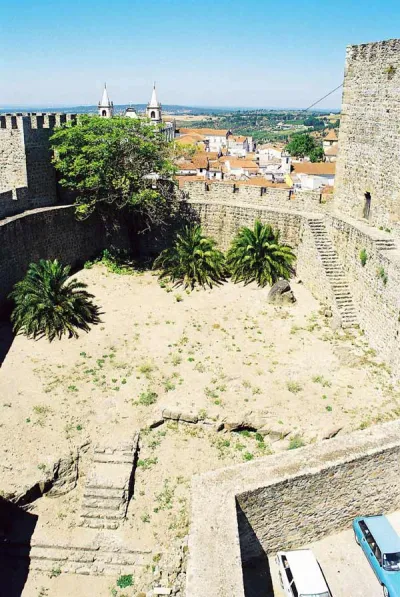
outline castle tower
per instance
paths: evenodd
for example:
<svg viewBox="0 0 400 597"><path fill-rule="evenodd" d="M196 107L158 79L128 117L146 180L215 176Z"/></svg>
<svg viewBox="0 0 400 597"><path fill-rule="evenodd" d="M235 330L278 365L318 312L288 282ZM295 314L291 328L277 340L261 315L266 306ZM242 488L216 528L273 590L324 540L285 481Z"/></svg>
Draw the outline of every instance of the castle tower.
<svg viewBox="0 0 400 597"><path fill-rule="evenodd" d="M161 104L157 100L156 92L155 83L154 84L151 99L146 109L146 116L154 123L162 123L162 108Z"/></svg>
<svg viewBox="0 0 400 597"><path fill-rule="evenodd" d="M98 105L98 112L101 117L110 118L113 116L113 102L110 101L107 90L106 84L105 83L102 98Z"/></svg>

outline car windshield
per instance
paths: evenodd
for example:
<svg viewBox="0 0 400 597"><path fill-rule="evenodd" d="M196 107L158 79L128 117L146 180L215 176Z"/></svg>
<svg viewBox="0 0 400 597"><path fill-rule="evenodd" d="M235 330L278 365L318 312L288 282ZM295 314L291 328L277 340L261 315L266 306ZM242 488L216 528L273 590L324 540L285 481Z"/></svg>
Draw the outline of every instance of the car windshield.
<svg viewBox="0 0 400 597"><path fill-rule="evenodd" d="M400 552L395 552L397 553L392 553L384 554L383 557L383 567L385 570L392 571L399 571L400 569Z"/></svg>

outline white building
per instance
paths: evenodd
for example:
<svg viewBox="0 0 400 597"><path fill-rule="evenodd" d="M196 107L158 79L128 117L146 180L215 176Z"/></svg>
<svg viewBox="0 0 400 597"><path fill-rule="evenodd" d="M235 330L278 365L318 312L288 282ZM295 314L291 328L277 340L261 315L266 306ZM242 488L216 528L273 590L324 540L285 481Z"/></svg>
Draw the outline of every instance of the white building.
<svg viewBox="0 0 400 597"><path fill-rule="evenodd" d="M290 179L295 187L305 190L314 190L321 189L324 187L334 187L335 171L336 163L318 162L320 163L302 162L298 163L292 163L292 172L290 175Z"/></svg>

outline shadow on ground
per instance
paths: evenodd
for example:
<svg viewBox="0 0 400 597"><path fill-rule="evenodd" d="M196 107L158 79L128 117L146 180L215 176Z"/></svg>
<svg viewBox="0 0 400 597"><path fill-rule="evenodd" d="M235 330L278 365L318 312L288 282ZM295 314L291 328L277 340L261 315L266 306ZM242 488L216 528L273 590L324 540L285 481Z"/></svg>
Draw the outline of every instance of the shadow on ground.
<svg viewBox="0 0 400 597"><path fill-rule="evenodd" d="M274 597L274 594L269 564L268 557L261 545L252 527L240 505L236 503L242 565L243 579L245 597Z"/></svg>
<svg viewBox="0 0 400 597"><path fill-rule="evenodd" d="M24 588L29 573L30 557L30 543L37 521L38 517L0 497L0 597L20 597Z"/></svg>
<svg viewBox="0 0 400 597"><path fill-rule="evenodd" d="M0 321L0 367L1 367L6 357L15 337L15 335L12 330L12 325L8 322Z"/></svg>

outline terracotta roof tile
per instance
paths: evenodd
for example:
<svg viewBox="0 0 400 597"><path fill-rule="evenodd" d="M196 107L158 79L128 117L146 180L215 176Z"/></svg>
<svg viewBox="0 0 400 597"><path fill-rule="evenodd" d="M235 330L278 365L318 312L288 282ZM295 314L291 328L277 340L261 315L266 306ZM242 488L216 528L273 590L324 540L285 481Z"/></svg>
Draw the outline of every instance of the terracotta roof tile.
<svg viewBox="0 0 400 597"><path fill-rule="evenodd" d="M292 162L292 171L296 174L322 175L335 174L336 167L336 163L324 162L315 163L307 162Z"/></svg>
<svg viewBox="0 0 400 597"><path fill-rule="evenodd" d="M329 133L323 139L323 141L338 141L338 138L334 129L330 129Z"/></svg>

